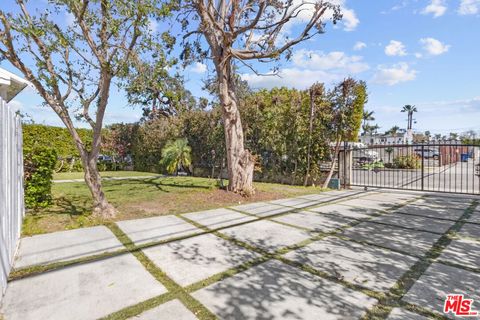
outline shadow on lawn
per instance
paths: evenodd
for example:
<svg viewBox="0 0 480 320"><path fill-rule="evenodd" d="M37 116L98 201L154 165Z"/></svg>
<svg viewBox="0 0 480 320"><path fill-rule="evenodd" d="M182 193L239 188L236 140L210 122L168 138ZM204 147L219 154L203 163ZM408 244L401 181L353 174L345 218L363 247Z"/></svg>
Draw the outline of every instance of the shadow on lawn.
<svg viewBox="0 0 480 320"><path fill-rule="evenodd" d="M90 201L87 201L78 197L70 197L68 198L64 197L60 197L55 199L55 203L58 207L62 209L61 214L67 213L72 216L79 216L87 214L91 209L91 205Z"/></svg>
<svg viewBox="0 0 480 320"><path fill-rule="evenodd" d="M167 193L172 191L166 189L166 187L174 188L195 189L201 189L208 190L217 188L212 184L211 186L205 185L200 185L194 181L190 179L186 180L183 179L177 182L171 180L171 178L167 178L170 181L162 181L166 178L147 178L149 179L139 179L117 180L116 181L112 180L108 181L108 186L116 186L114 187L123 186L130 186L131 190L135 190L139 188L138 184L139 185L143 185L152 186L163 192Z"/></svg>

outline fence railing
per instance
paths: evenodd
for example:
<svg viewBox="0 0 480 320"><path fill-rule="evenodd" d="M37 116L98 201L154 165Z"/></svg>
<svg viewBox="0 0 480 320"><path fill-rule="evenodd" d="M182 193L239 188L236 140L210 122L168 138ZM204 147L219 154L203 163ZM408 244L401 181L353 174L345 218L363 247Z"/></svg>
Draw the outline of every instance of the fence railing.
<svg viewBox="0 0 480 320"><path fill-rule="evenodd" d="M402 189L454 193L473 194L480 195L480 145L472 144L465 144L458 142L431 142L427 143L404 145L376 145L358 148L346 148L351 166L348 181L350 185L368 187Z"/></svg>
<svg viewBox="0 0 480 320"><path fill-rule="evenodd" d="M7 103L0 98L0 302L6 289L8 275L11 269L21 231L21 225L24 214L23 175L22 129L20 118L13 109L9 107Z"/></svg>

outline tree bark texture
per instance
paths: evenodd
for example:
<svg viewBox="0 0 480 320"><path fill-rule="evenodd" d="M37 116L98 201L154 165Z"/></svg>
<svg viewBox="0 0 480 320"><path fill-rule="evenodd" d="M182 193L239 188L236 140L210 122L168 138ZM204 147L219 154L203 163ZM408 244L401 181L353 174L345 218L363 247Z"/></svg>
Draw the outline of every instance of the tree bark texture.
<svg viewBox="0 0 480 320"><path fill-rule="evenodd" d="M248 196L254 193L253 183L254 159L249 150L244 148L244 138L241 118L234 89L234 83L232 79L231 61L228 59L216 59L215 63L219 82L219 96L221 105L224 124L224 129L226 142L228 179L229 179L228 190Z"/></svg>

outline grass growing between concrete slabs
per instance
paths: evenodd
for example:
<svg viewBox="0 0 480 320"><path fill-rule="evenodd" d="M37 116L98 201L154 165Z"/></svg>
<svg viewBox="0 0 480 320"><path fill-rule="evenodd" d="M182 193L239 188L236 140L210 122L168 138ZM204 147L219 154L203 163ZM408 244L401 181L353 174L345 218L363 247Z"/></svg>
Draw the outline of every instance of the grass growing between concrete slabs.
<svg viewBox="0 0 480 320"><path fill-rule="evenodd" d="M111 257L127 253L129 251L126 249L122 249L116 251L99 254L66 261L55 262L41 265L37 265L18 269L14 269L9 273L8 281L13 281L32 276L46 272L77 265L83 263L87 263Z"/></svg>
<svg viewBox="0 0 480 320"><path fill-rule="evenodd" d="M473 213L475 208L478 204L478 201L473 201L456 223L445 232L432 247L432 248L423 255L418 262L414 265L403 275L383 298L372 308L365 315L364 320L371 319L386 319L394 307L402 307L408 310L429 318L436 319L449 319L443 315L431 311L420 306L403 301L401 299L439 256L445 248L449 245L452 240L452 235L459 231L466 221Z"/></svg>
<svg viewBox="0 0 480 320"><path fill-rule="evenodd" d="M216 319L216 317L204 306L186 292L183 288L170 278L159 268L140 250L139 250L131 240L119 227L112 223L107 225L118 239L127 249L130 253L134 255L137 259L152 276L164 286L168 289L168 293L126 308L116 312L104 318L109 320L120 319L125 319L137 315L146 310L150 309L175 298L179 299L187 308L201 320Z"/></svg>
<svg viewBox="0 0 480 320"><path fill-rule="evenodd" d="M262 249L222 234L218 231L232 226L228 226L215 229L211 229L181 215L177 216L204 231L204 232L193 235L183 237L183 239L210 233L247 249L261 254L260 257L237 266L190 285L183 288L172 280L145 255L140 249L150 247L162 243L173 242L174 240L163 241L136 246L129 238L117 225L110 223L107 225L114 234L130 253L132 253L153 276L169 290L169 292L118 311L104 318L105 319L126 319L134 316L174 299L178 299L201 320L205 319L217 319L214 315L200 303L189 294L214 283L233 276L243 271L272 259L286 260L280 256L288 252L305 246L316 240L332 234L330 233L319 234L298 244L280 249L273 253L270 253ZM290 213L298 210L294 208L287 212L265 217L257 217L257 220L238 223L237 225L247 224L256 221L267 220L273 217ZM376 296L376 293L369 293Z"/></svg>
<svg viewBox="0 0 480 320"><path fill-rule="evenodd" d="M386 214L390 211L395 210L412 202L418 199L412 199L404 202L389 209L381 210L379 214L374 215L370 218L363 220L354 220L349 224L330 232L314 232L317 234L312 237L294 245L281 248L272 253L239 240L225 235L219 232L222 229L228 228L232 226L215 229L212 229L180 215L177 216L182 219L207 232L211 232L217 236L225 240L230 241L237 245L256 252L262 254L262 257L215 275L186 287L186 291L193 292L208 286L214 283L228 278L257 265L273 259L307 272L318 277L332 281L353 290L359 291L368 296L379 300L386 299L385 293L365 288L361 286L350 283L340 278L318 270L308 265L296 262L283 257L284 254L304 247L316 241L319 241L329 236L334 236L342 231L379 216ZM303 230L304 228L276 221L270 219L310 208L308 207L300 209L294 208L291 211L260 217L256 221L265 220ZM320 205L321 206L334 203L339 201L332 201ZM252 216L254 215L243 212L237 209L236 211ZM246 224L254 222L254 221L248 221L240 224ZM315 205L311 207L318 207L319 205Z"/></svg>
<svg viewBox="0 0 480 320"><path fill-rule="evenodd" d="M114 223L106 223L106 225L126 248L118 252L95 256L98 259L128 252L134 255L154 278L167 288L168 292L120 310L108 315L103 319L127 319L172 300L178 299L192 312L200 319L216 319L216 316L190 294L217 282L231 277L258 265L273 259L307 272L319 278L326 279L379 300L377 304L367 312L364 319L385 319L393 307L399 306L419 314L441 319L438 315L417 306L401 301L401 298L441 252L448 244L454 231L458 230L462 225L463 220L456 223L434 246L420 261L398 280L394 287L388 293L372 290L346 281L341 278L316 269L308 265L286 259L283 255L289 252L303 247L332 235L337 236L342 231L402 207L418 199L407 200L393 207L380 211L369 218L355 220L341 227L328 232L314 232L311 237L298 243L269 252L263 249L223 234L219 231L235 226L252 223L257 221L266 220L302 230L306 229L304 228L272 220L277 217L298 212L312 208L331 204L341 201L337 199L328 201L319 205L314 205L300 209L294 208L285 212L262 217L256 217L257 219L214 229L209 228L179 214L175 215L202 230L201 232L187 236L139 245L135 245L127 235ZM257 252L261 256L192 284L182 287L170 278L143 253L141 249L205 234L213 234L221 238L251 251ZM21 277L43 271L32 266L32 269L14 271L14 276ZM93 256L75 261L66 262L62 266L68 266L93 260ZM461 219L468 219L473 211L473 204L464 214ZM44 266L45 270L62 267L61 263ZM254 216L238 210L234 210L250 216ZM355 194L347 199L358 198Z"/></svg>
<svg viewBox="0 0 480 320"><path fill-rule="evenodd" d="M321 192L322 188L263 183L255 183L256 194L248 198L224 190L219 187L216 179L212 179L192 177L158 177L124 180L103 180L103 188L109 200L118 210L116 221L190 212L219 208L246 203L272 200ZM96 219L91 216L91 196L87 187L83 182L73 182L69 183L60 183L52 185L53 205L47 208L34 211L29 209L24 220L22 232L25 236L100 225L106 222L101 219Z"/></svg>

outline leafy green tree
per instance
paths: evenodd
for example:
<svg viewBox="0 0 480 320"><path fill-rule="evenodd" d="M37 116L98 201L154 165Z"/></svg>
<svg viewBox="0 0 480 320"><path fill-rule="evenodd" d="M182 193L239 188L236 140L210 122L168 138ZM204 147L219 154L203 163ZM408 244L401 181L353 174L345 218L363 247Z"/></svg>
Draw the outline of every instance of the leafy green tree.
<svg viewBox="0 0 480 320"><path fill-rule="evenodd" d="M254 158L250 150L246 149L238 98L235 92L235 72L234 61L238 62L245 66L252 68L247 62L254 60L261 61L279 60L284 53L288 57L293 46L316 35L324 32L325 16L329 9L334 22L341 18L339 6L323 1L312 3L304 2L297 4L292 1L281 3L273 1L253 0L212 1L200 0L186 0L182 25L186 31L184 46L182 57L186 62L209 56L215 67L220 105L223 112L223 123L225 127L225 133L229 183L228 190L245 194L250 194L254 192L253 185ZM297 16L308 11L309 16L305 25L293 38L285 37L286 41L282 41L279 36ZM252 36L261 33L260 37ZM195 36L202 35L203 39Z"/></svg>
<svg viewBox="0 0 480 320"><path fill-rule="evenodd" d="M368 99L366 83L362 81L357 81L351 78L348 78L343 81L334 87L331 93L332 110L334 115L331 130L331 140L334 144L332 158L332 163L327 177L324 182L323 187L327 187L333 174L342 141L356 141L360 128L363 116L364 105L367 103Z"/></svg>
<svg viewBox="0 0 480 320"><path fill-rule="evenodd" d="M459 134L458 133L450 132L449 135L449 140L457 140L459 138Z"/></svg>
<svg viewBox="0 0 480 320"><path fill-rule="evenodd" d="M190 91L186 90L184 84L184 80L179 74L171 76L168 72L167 67L174 65L174 61L168 61L162 59L158 62L149 62L141 61L135 68L136 72L132 73L124 84L127 94L127 99L131 105L137 105L142 107L144 112L143 116L143 120L151 119L162 116L169 117L178 115L183 112L196 108L196 100L193 96Z"/></svg>
<svg viewBox="0 0 480 320"><path fill-rule="evenodd" d="M214 108L208 111L199 109L191 110L180 115L179 119L181 122L180 135L188 139L188 143L192 148L192 165L194 171L196 166L211 169L211 177L215 177L215 167L222 167L225 157L225 143L223 126L221 112L218 108Z"/></svg>
<svg viewBox="0 0 480 320"><path fill-rule="evenodd" d="M154 172L159 172L161 168L159 166L159 156L167 141L181 137L181 121L176 117L160 117L141 123L139 126L135 134L132 138L132 153L135 170Z"/></svg>
<svg viewBox="0 0 480 320"><path fill-rule="evenodd" d="M102 189L101 179L97 166L97 161L102 143L102 130L112 84L128 74L131 69L131 64L157 41L152 41L149 16L154 15L160 19L169 14L170 4L154 0L125 1L121 0L77 0L48 0L49 8L41 12L32 8L34 1L17 0L14 12L7 13L4 6L0 11L0 58L8 61L32 84L48 106L57 114L68 130L80 155L84 171L85 180L93 199L93 214L104 218L115 217L115 209L108 201ZM73 122L75 117L84 121L93 129L93 139L89 145L83 140ZM70 26L58 26L58 14L70 14L75 21Z"/></svg>
<svg viewBox="0 0 480 320"><path fill-rule="evenodd" d="M395 125L396 126L394 126L385 132L385 134L389 135L393 135L391 136L396 137L400 129L400 127L399 127Z"/></svg>
<svg viewBox="0 0 480 320"><path fill-rule="evenodd" d="M165 167L168 173L172 174L178 172L178 168L183 168L188 170L188 168L191 164L191 152L192 150L190 146L188 146L188 140L184 138L182 139L178 139L173 141L169 141L166 145L162 150L162 158L160 164Z"/></svg>
<svg viewBox="0 0 480 320"><path fill-rule="evenodd" d="M363 120L362 127L363 133L365 134L369 133L371 129L370 130L371 126L369 124L370 121L374 121L375 119L374 115L374 111L372 111L364 110L363 114L362 115L362 122Z"/></svg>
<svg viewBox="0 0 480 320"><path fill-rule="evenodd" d="M365 134L372 135L376 133L380 128L381 127L377 124L369 125L371 124L367 124L363 127L364 133Z"/></svg>

